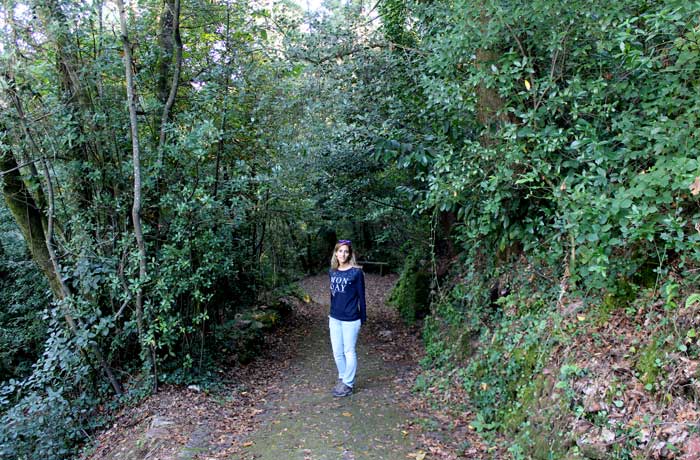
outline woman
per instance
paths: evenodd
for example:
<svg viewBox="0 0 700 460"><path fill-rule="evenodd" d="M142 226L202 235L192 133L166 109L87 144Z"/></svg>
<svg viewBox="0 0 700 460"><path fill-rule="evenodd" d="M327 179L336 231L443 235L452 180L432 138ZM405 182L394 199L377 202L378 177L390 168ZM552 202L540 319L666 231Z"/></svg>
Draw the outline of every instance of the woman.
<svg viewBox="0 0 700 460"><path fill-rule="evenodd" d="M334 397L345 397L352 394L357 366L356 345L360 327L366 320L366 304L365 299L364 276L361 268L357 265L350 240L339 240L335 246L331 261L331 268L329 272L331 301L329 319L330 338L334 357L338 372L338 382L332 392Z"/></svg>

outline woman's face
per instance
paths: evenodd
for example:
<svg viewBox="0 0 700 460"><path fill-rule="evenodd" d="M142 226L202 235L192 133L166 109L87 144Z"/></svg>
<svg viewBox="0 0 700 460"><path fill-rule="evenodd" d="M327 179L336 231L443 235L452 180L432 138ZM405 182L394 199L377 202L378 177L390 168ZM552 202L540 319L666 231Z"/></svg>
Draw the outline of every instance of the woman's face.
<svg viewBox="0 0 700 460"><path fill-rule="evenodd" d="M350 255L350 250L348 246L346 245L340 245L336 251L336 257L338 260L339 264L343 265L344 264L348 262Z"/></svg>

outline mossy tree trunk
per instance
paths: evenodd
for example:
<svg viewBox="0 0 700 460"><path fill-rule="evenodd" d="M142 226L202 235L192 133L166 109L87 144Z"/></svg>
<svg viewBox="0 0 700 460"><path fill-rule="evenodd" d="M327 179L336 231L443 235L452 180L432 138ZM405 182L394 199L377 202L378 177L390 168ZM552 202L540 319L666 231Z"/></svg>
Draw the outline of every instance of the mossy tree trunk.
<svg viewBox="0 0 700 460"><path fill-rule="evenodd" d="M487 147L493 145L495 141L490 133L497 129L500 124L508 121L507 114L503 113L504 103L503 99L498 94L497 89L482 82L478 85L476 92L478 100L477 105L477 121L483 125L484 130L480 139L481 144ZM476 54L476 65L480 68L489 69L497 60L497 54L491 50L479 49Z"/></svg>
<svg viewBox="0 0 700 460"><path fill-rule="evenodd" d="M8 208L19 228L30 251L32 258L47 279L55 297L62 298L60 281L52 265L48 250L46 246L45 217L23 180L21 175L19 166L11 151L2 151L0 155L0 167L2 171L2 193Z"/></svg>

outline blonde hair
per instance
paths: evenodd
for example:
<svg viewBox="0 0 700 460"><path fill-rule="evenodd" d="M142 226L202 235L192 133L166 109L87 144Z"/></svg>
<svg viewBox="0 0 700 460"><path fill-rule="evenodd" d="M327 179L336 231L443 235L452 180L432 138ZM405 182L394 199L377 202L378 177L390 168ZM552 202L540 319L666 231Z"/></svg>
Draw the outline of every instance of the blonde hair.
<svg viewBox="0 0 700 460"><path fill-rule="evenodd" d="M339 266L339 262L337 258L336 253L341 246L347 246L349 250L350 257L348 263L352 267L359 268L363 268L357 264L354 251L351 244L345 243L340 243L340 242L335 245L332 255L331 260L331 270L337 270Z"/></svg>

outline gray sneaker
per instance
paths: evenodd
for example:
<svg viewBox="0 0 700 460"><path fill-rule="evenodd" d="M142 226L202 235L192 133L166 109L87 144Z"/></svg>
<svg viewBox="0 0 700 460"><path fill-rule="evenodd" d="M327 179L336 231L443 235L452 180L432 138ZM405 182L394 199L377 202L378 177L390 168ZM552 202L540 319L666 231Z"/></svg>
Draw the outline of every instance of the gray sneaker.
<svg viewBox="0 0 700 460"><path fill-rule="evenodd" d="M336 397L344 397L349 396L351 395L353 391L352 387L348 386L341 382L333 391L333 396Z"/></svg>
<svg viewBox="0 0 700 460"><path fill-rule="evenodd" d="M333 395L334 394L343 390L344 390L345 386L345 385L340 378L338 380L332 391Z"/></svg>

